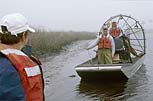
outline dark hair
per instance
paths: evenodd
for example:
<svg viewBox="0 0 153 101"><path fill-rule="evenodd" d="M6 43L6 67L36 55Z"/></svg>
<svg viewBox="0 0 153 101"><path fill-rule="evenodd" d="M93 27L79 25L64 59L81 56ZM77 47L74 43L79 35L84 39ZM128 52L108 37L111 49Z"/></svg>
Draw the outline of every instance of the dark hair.
<svg viewBox="0 0 153 101"><path fill-rule="evenodd" d="M19 42L21 41L19 40L23 40L22 39L24 32L17 34L17 36L15 35L11 35L11 33L9 32L7 33L0 33L0 37L1 43L10 45L15 44ZM27 32L25 34L27 37Z"/></svg>

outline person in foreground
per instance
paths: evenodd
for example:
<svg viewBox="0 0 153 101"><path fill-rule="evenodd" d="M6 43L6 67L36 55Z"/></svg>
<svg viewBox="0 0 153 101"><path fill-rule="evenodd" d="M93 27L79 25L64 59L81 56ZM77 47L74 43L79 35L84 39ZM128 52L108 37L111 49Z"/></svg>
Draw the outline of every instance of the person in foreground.
<svg viewBox="0 0 153 101"><path fill-rule="evenodd" d="M98 63L101 64L112 64L112 60L114 56L115 50L115 46L113 37L109 34L108 33L108 29L107 27L103 27L102 32L104 33L100 33L100 36L99 34L95 41L88 46L87 49L88 50L96 46L97 44L98 46Z"/></svg>
<svg viewBox="0 0 153 101"><path fill-rule="evenodd" d="M44 82L43 77L42 70L40 66L41 64L37 59L32 56L28 56L20 50L27 44L28 40L28 36L31 32L35 32L35 30L29 27L27 20L24 16L18 13L14 13L16 14L10 14L3 17L0 22L0 42L1 40L0 47L0 100L3 101L44 101Z"/></svg>

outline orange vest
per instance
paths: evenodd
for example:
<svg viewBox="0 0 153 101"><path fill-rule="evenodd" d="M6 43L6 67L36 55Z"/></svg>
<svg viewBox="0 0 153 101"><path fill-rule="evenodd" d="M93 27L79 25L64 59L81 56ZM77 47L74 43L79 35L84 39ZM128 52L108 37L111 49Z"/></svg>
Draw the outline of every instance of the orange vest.
<svg viewBox="0 0 153 101"><path fill-rule="evenodd" d="M22 51L14 49L6 48L6 45L5 47L1 47L0 49L1 53L2 53L9 59L16 69L20 77L21 83L23 87L25 94L26 101L43 101L44 97L43 84L43 79L40 67L34 62L25 54ZM5 49L2 49L3 48Z"/></svg>
<svg viewBox="0 0 153 101"><path fill-rule="evenodd" d="M118 28L116 29L111 28L110 30L110 34L112 37L116 37L120 35L120 30Z"/></svg>
<svg viewBox="0 0 153 101"><path fill-rule="evenodd" d="M111 43L109 38L105 36L104 38L100 38L98 43L98 47L99 49L102 48L106 48L110 49L111 47Z"/></svg>

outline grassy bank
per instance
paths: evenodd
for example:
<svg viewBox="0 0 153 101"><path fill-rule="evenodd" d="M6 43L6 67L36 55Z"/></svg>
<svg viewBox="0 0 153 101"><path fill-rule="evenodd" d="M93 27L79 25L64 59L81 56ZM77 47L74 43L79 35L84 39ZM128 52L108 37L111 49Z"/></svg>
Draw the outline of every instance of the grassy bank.
<svg viewBox="0 0 153 101"><path fill-rule="evenodd" d="M95 33L87 32L75 32L71 31L67 32L53 32L41 31L37 31L37 32L31 35L30 39L30 43L32 46L32 50L34 55L40 56L45 54L50 55L51 53L55 53L59 52L62 48L64 46L69 44L74 41L81 40L85 40L95 38L96 34Z"/></svg>

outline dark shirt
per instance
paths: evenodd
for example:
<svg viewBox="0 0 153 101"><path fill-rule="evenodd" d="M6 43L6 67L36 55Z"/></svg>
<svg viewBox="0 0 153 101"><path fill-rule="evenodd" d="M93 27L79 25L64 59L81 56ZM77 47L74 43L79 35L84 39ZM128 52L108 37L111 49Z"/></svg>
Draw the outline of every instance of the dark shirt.
<svg viewBox="0 0 153 101"><path fill-rule="evenodd" d="M18 73L15 68L12 64L5 56L0 53L0 101L25 101L25 94L23 88L21 84L21 81Z"/></svg>

